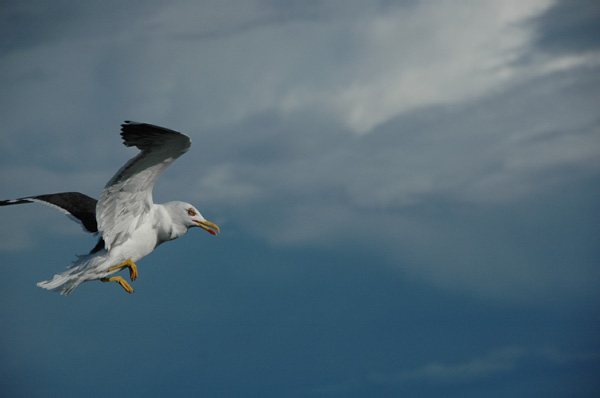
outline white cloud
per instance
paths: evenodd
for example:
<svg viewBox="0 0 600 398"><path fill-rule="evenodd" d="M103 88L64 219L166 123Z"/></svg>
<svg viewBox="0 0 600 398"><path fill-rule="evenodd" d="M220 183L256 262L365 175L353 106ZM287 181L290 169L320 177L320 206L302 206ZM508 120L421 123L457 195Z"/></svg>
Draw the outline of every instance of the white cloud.
<svg viewBox="0 0 600 398"><path fill-rule="evenodd" d="M353 130L359 133L369 132L376 126L400 114L425 106L459 103L499 89L513 78L515 68L512 64L529 45L533 37L532 32L524 27L523 21L542 11L549 5L550 1L510 2L467 2L458 5L452 2L420 2L412 7L400 7L383 14L367 14L346 23L340 30L353 41L354 53L341 64L334 59L328 59L336 68L321 68L330 74L323 84L307 87L292 86L284 103L289 108L313 106L316 102L333 111ZM330 40L327 44L329 52L334 53L339 42Z"/></svg>

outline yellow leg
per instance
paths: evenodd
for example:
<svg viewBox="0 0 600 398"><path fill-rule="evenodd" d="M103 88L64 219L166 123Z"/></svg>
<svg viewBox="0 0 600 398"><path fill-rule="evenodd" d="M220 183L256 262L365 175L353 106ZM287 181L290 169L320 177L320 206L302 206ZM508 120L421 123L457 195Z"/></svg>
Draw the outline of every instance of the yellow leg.
<svg viewBox="0 0 600 398"><path fill-rule="evenodd" d="M134 291L128 283L120 276L113 276L115 277L103 278L100 280L103 282L109 282L113 281L116 282L124 288L130 294L134 292Z"/></svg>
<svg viewBox="0 0 600 398"><path fill-rule="evenodd" d="M116 270L119 270L127 267L130 271L130 277L131 281L134 281L138 276L137 267L135 263L130 259L127 259L126 261L116 266L114 266L108 269L109 272Z"/></svg>

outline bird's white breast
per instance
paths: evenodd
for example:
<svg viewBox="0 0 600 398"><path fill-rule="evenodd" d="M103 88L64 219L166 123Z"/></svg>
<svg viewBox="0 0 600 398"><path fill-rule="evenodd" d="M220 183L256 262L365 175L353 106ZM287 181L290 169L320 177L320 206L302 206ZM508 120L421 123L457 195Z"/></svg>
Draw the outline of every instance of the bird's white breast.
<svg viewBox="0 0 600 398"><path fill-rule="evenodd" d="M110 253L111 257L123 260L130 259L135 262L152 252L159 243L157 233L155 229L153 229L151 225L145 224L134 231L128 239L120 245L111 248Z"/></svg>

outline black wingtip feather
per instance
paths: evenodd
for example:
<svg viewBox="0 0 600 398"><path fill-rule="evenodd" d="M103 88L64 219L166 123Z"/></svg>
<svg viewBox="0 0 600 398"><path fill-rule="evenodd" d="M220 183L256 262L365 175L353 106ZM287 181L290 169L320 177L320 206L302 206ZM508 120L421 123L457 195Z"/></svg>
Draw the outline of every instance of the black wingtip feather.
<svg viewBox="0 0 600 398"><path fill-rule="evenodd" d="M92 233L98 232L96 217L95 212L97 200L84 194L77 192L64 192L60 193L47 194L0 201L0 206L30 203L40 201L48 205L58 207L69 213L75 218L80 221L86 230Z"/></svg>
<svg viewBox="0 0 600 398"><path fill-rule="evenodd" d="M142 150L148 149L156 145L157 141L159 142L163 140L168 136L172 138L178 137L182 139L182 145L189 147L190 140L188 136L174 130L150 124L130 121L125 121L121 126L121 132L120 134L124 142L124 145L129 147L134 146Z"/></svg>

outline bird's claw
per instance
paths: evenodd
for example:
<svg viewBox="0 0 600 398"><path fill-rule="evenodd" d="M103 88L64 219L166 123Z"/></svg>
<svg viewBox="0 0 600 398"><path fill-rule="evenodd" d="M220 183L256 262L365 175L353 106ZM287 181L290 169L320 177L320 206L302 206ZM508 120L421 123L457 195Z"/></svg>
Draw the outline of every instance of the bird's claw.
<svg viewBox="0 0 600 398"><path fill-rule="evenodd" d="M137 266L131 259L127 259L126 261L118 265L109 268L107 272L111 272L125 268L129 268L131 282L138 278ZM102 282L108 282L112 281L116 282L124 288L130 294L134 292L133 288L120 276L116 276L112 277L106 277L101 279Z"/></svg>
<svg viewBox="0 0 600 398"><path fill-rule="evenodd" d="M129 267L130 273L130 280L132 281L136 280L138 276L137 267L131 260L131 263Z"/></svg>
<svg viewBox="0 0 600 398"><path fill-rule="evenodd" d="M115 277L106 278L102 278L101 281L104 282L109 282L113 281L116 282L124 288L130 294L134 292L133 288L120 276L113 276Z"/></svg>
<svg viewBox="0 0 600 398"><path fill-rule="evenodd" d="M134 281L138 276L137 267L135 263L130 259L127 259L126 261L118 265L109 268L108 271L110 272L124 268L129 268L130 272L130 277L131 281Z"/></svg>

